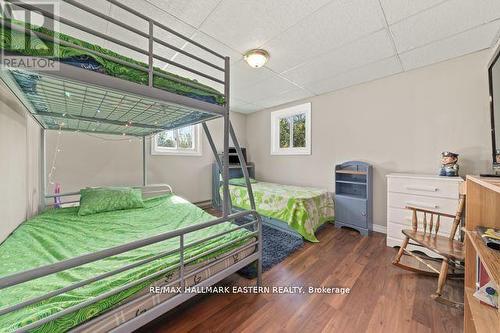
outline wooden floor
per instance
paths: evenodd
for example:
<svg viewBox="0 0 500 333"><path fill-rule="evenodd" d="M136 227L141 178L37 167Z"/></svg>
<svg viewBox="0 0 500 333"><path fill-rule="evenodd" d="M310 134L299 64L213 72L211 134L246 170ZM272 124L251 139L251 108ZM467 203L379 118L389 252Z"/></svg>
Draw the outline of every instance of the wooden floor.
<svg viewBox="0 0 500 333"><path fill-rule="evenodd" d="M350 295L302 294L283 295L279 294L218 294L198 296L143 328L141 332L349 332L463 332L463 312L432 301L430 296L436 287L436 279L419 276L390 265L396 250L385 247L385 235L376 233L368 237L362 237L357 232L346 229L335 229L331 224L318 231L319 244L308 244L263 275L263 284L271 286L328 286L348 287L352 289ZM462 281L451 281L445 288L446 296L462 300ZM254 281L245 279L235 274L220 284L253 285Z"/></svg>

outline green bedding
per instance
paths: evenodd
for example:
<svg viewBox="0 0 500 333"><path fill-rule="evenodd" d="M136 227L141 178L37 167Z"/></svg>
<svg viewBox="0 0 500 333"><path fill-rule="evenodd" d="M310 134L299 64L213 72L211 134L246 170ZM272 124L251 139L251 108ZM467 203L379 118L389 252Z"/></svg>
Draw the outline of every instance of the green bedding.
<svg viewBox="0 0 500 333"><path fill-rule="evenodd" d="M318 242L315 233L318 227L328 221L334 221L334 204L332 196L328 191L316 188L292 186L266 182L256 181L252 186L256 204L256 208L259 213L264 216L280 220L285 222L307 240L313 242ZM230 193L232 204L236 207L247 209L251 209L246 186L230 185Z"/></svg>
<svg viewBox="0 0 500 333"><path fill-rule="evenodd" d="M32 56L54 58L77 65L85 64L85 68L101 72L106 74L142 84L148 84L148 73L141 70L126 66L93 54L93 53L62 45L55 46L52 42L42 40L35 36L29 35L10 29L5 25L0 30L0 47L5 50L27 56ZM223 95L215 89L197 82L165 71L155 66L154 71L167 75L170 79L154 75L153 86L170 92L195 98L222 105L224 101ZM13 24L29 27L34 31L57 37L59 39L106 55L115 57L125 62L138 65L147 68L147 64L124 56L110 50L61 33L52 31L43 27L35 27L20 21L12 20ZM26 45L35 45L26 49ZM4 18L5 21L11 21Z"/></svg>
<svg viewBox="0 0 500 333"><path fill-rule="evenodd" d="M24 223L0 245L0 277L49 264L88 253L97 251L214 219L214 217L174 194L144 200L145 208L109 212L85 216L78 216L76 208L51 209ZM130 282L176 264L179 259L179 255L171 255L148 264L58 296L12 313L0 317L0 332L8 332ZM34 297L149 257L162 251L178 248L180 241L176 238L113 257L5 289L0 291L0 309ZM153 281L149 281L128 289L99 302L37 328L35 332L63 332L107 310L146 287ZM185 260L235 239L250 234L246 229L241 229L185 250ZM185 244L235 227L230 223L224 223L189 234L185 240ZM197 260L197 262L209 259L240 246L246 240L242 241Z"/></svg>

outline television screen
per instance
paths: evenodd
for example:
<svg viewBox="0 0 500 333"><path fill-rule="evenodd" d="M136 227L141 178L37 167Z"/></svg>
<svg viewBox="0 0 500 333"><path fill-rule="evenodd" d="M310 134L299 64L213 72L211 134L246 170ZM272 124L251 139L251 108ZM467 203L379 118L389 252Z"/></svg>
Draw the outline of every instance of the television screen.
<svg viewBox="0 0 500 333"><path fill-rule="evenodd" d="M490 95L491 115L492 137L492 151L493 163L496 168L500 168L500 58L499 60L500 52L500 47L495 53L489 67L489 77Z"/></svg>

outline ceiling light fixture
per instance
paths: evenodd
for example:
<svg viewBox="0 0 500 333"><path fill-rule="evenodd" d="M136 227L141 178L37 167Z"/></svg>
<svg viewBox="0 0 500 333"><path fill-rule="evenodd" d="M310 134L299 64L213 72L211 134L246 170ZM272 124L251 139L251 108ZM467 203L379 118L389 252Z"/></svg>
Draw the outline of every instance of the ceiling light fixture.
<svg viewBox="0 0 500 333"><path fill-rule="evenodd" d="M247 51L244 56L245 61L252 67L255 68L259 68L265 65L269 59L270 56L268 52L262 49L254 49Z"/></svg>

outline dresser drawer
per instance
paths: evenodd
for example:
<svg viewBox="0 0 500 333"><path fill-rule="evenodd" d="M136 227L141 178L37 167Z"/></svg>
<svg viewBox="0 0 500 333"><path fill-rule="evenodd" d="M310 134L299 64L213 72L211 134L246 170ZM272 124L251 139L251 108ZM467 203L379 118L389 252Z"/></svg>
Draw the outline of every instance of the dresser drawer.
<svg viewBox="0 0 500 333"><path fill-rule="evenodd" d="M403 193L416 195L436 197L444 197L454 199L458 199L459 195L459 187L460 181L453 181L445 179L442 180L438 179L426 179L390 177L388 180L388 191L391 192Z"/></svg>
<svg viewBox="0 0 500 333"><path fill-rule="evenodd" d="M389 193L388 198L388 208L398 208L403 209L407 206L412 206L424 209L437 211L443 213L453 214L456 212L458 205L458 199L418 196L408 194L398 193Z"/></svg>

